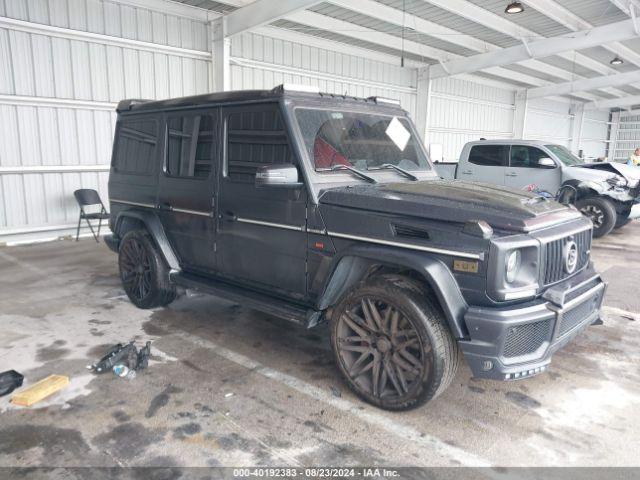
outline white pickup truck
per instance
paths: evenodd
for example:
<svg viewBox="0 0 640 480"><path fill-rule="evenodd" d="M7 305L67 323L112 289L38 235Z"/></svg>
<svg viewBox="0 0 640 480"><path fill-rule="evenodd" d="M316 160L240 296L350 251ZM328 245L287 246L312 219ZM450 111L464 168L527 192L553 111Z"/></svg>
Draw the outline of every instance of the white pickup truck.
<svg viewBox="0 0 640 480"><path fill-rule="evenodd" d="M594 237L606 236L612 229L622 227L633 218L640 217L640 168L613 162L586 163L563 146L542 141L516 140L480 140L465 144L458 163L435 163L436 171L444 178L483 182L530 190L566 203L572 203L591 219L594 225Z"/></svg>

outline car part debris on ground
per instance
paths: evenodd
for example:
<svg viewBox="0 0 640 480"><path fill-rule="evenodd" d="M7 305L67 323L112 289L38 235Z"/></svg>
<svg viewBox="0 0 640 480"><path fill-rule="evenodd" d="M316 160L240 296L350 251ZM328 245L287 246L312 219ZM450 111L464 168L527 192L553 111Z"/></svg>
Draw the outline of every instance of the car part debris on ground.
<svg viewBox="0 0 640 480"><path fill-rule="evenodd" d="M119 364L114 366L112 370L114 374L115 375L119 377L124 378L131 380L135 378L136 377L136 373L134 369L130 369L125 365L121 365Z"/></svg>
<svg viewBox="0 0 640 480"><path fill-rule="evenodd" d="M67 386L70 382L69 377L60 375L50 375L31 386L13 395L11 399L11 403L21 406L30 406L57 392Z"/></svg>
<svg viewBox="0 0 640 480"><path fill-rule="evenodd" d="M113 370L118 376L126 376L129 371L133 371L145 369L148 365L150 353L151 342L146 342L146 345L138 350L133 340L125 345L119 343L110 348L104 356L97 362L86 367L96 373L103 373ZM126 366L128 370L122 375L114 370L115 366ZM119 369L120 373L123 370Z"/></svg>
<svg viewBox="0 0 640 480"><path fill-rule="evenodd" d="M11 370L0 373L0 396L6 395L23 385L22 384L24 379L23 375L14 370Z"/></svg>

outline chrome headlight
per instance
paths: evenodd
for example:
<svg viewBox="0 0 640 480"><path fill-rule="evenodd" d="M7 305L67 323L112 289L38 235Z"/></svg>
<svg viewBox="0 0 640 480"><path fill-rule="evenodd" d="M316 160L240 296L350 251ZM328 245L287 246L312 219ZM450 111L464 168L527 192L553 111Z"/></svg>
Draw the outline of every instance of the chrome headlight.
<svg viewBox="0 0 640 480"><path fill-rule="evenodd" d="M521 265L521 261L522 257L520 250L514 250L507 254L506 261L506 281L509 283L513 283L516 279Z"/></svg>
<svg viewBox="0 0 640 480"><path fill-rule="evenodd" d="M493 239L490 251L491 261L488 266L487 291L490 297L498 301L507 301L519 299L531 298L535 296L539 287L540 249L539 241L527 235L519 235Z"/></svg>

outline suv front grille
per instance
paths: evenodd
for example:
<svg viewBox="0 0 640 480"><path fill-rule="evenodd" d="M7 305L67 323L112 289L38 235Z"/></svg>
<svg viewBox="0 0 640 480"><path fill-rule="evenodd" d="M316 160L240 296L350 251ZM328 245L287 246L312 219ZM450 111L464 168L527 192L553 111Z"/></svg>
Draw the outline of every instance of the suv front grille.
<svg viewBox="0 0 640 480"><path fill-rule="evenodd" d="M589 259L589 253L591 246L591 230L588 229L560 239L552 241L546 244L545 248L544 275L544 285L546 286L562 280L570 275L565 271L564 248L567 242L571 240L575 241L579 254L578 263L574 273L582 269L587 263Z"/></svg>
<svg viewBox="0 0 640 480"><path fill-rule="evenodd" d="M551 332L552 319L515 326L509 329L503 348L503 356L506 358L511 358L529 354L534 352L539 349L542 344L550 338Z"/></svg>

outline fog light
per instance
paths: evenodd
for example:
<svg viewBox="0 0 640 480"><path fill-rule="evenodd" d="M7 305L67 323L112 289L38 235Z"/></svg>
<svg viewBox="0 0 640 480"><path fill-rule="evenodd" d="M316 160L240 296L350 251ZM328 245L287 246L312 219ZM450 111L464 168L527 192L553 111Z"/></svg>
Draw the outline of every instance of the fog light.
<svg viewBox="0 0 640 480"><path fill-rule="evenodd" d="M484 371L488 371L492 369L493 367L493 362L490 360L484 360L483 363L482 367Z"/></svg>

